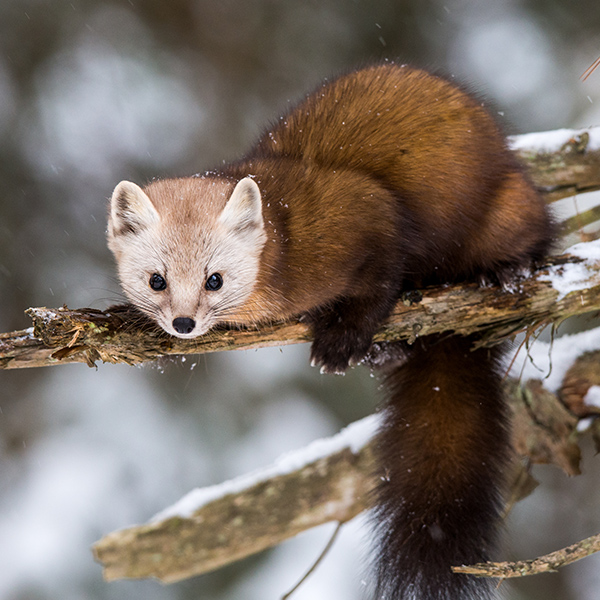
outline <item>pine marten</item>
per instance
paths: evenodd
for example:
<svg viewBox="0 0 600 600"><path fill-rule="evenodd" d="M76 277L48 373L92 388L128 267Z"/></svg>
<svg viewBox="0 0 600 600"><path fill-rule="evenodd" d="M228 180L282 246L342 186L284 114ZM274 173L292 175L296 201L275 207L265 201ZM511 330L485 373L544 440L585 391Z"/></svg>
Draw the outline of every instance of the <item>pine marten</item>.
<svg viewBox="0 0 600 600"><path fill-rule="evenodd" d="M199 337L216 324L259 324L301 316L313 329L312 362L335 374L365 359L375 334L403 292L421 285L482 278L502 282L546 255L555 231L546 206L524 174L496 124L481 102L444 78L406 66L385 63L358 70L326 82L273 123L243 159L199 176L155 181L143 189L125 180L116 186L111 200L108 237L124 290L131 302L170 334L183 338ZM386 395L383 424L378 437L379 484L375 493L374 530L376 598L409 600L491 599L495 594L489 581L451 573L451 566L488 560L495 547L508 449L507 419L499 368L503 348L471 350L476 337L440 336L422 337L384 364Z"/></svg>

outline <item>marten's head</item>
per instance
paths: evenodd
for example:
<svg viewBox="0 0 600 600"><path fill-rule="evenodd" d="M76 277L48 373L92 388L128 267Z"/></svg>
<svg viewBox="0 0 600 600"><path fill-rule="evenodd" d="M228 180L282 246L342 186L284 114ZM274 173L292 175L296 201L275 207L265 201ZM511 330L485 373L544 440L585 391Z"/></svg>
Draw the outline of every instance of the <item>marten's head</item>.
<svg viewBox="0 0 600 600"><path fill-rule="evenodd" d="M249 176L235 184L221 178L208 176L154 182L143 190L134 183L123 181L117 185L112 196L108 224L108 244L115 257L122 287L129 300L139 309L153 319L168 333L181 338L195 337L206 333L213 325L227 320L228 314L238 314L251 293L257 280L261 253L266 239L263 221L260 189Z"/></svg>

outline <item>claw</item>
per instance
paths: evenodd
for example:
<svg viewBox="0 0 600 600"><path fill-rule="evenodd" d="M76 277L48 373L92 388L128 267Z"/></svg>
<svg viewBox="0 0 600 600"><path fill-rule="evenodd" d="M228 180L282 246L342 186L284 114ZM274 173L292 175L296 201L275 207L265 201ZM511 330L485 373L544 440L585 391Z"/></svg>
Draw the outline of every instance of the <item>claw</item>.
<svg viewBox="0 0 600 600"><path fill-rule="evenodd" d="M481 274L479 277L479 287L484 288L490 287L494 284L493 283L489 277L485 275Z"/></svg>
<svg viewBox="0 0 600 600"><path fill-rule="evenodd" d="M344 376L345 374L345 370L330 369L323 365L320 369L320 374L340 375Z"/></svg>

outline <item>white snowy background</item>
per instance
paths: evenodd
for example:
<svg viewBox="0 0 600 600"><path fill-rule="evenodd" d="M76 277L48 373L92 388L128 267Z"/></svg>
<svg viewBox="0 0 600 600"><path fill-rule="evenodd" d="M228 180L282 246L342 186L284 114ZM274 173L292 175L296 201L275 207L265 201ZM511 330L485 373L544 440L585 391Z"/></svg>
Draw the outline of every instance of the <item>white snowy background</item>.
<svg viewBox="0 0 600 600"><path fill-rule="evenodd" d="M390 58L445 71L492 99L498 118L510 133L600 125L600 70L583 83L578 77L600 53L600 2L563 0L431 1L354 0L293 2L228 0L2 0L0 7L0 332L29 326L21 311L30 306L107 306L121 297L104 237L107 196L123 177L143 183L155 176L188 175L243 154L259 130L284 107L328 75L373 59ZM83 365L0 373L0 600L238 600L278 599L311 565L331 534L332 526L321 527L266 553L212 574L169 586L150 581L104 583L89 546L110 530L145 521L195 487L215 484L272 462L283 452L304 446L374 411L377 382L359 368L344 377L324 377L308 366L307 346L174 360L140 368L100 365L96 371ZM554 468L535 469L542 485L513 511L507 529L504 556L527 558L555 549L600 531L598 460L587 446L581 477L569 480ZM351 600L363 597L369 528L359 519L343 529L337 544L313 577L296 593L296 600ZM599 560L592 557L560 572L504 586L508 597L521 600L598 600L600 587ZM544 378L548 347L540 345L527 373ZM563 330L593 325L594 319L580 319ZM557 378L564 356L556 356L551 377ZM597 348L597 335L589 334L584 343ZM563 203L567 212L576 205L571 199Z"/></svg>

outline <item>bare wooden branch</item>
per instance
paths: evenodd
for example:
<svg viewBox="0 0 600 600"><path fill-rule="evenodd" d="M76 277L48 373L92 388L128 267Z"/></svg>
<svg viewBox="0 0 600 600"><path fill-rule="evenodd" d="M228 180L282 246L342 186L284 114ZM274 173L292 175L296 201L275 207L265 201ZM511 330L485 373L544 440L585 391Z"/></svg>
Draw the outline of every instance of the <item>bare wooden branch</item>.
<svg viewBox="0 0 600 600"><path fill-rule="evenodd" d="M454 572L484 577L503 578L501 579L520 577L550 572L554 572L559 568L567 565L600 551L600 533L565 548L531 560L508 562L497 562L481 563L469 566L459 566L451 568Z"/></svg>
<svg viewBox="0 0 600 600"><path fill-rule="evenodd" d="M374 341L413 340L418 336L448 331L463 334L485 331L485 343L492 344L530 326L562 320L571 316L600 310L600 265L598 261L565 255L554 259L551 265L538 270L533 277L519 280L511 291L496 287L481 287L476 284L463 284L431 288L413 294L398 303L390 319L375 336ZM33 329L0 335L0 367L7 369L84 362L93 367L96 360L112 363L136 364L163 356L243 349L307 342L312 338L308 327L297 321L264 326L259 330L218 328L199 338L185 340L172 337L152 326L139 326L141 316L128 307L115 307L104 312L92 309L63 309L32 308L27 311L34 321ZM556 272L578 263L586 274L578 291L558 300L559 293L547 278L551 269Z"/></svg>
<svg viewBox="0 0 600 600"><path fill-rule="evenodd" d="M106 362L136 364L167 355L212 352L219 350L244 349L311 341L309 331L302 323L293 322L264 327L259 331L222 329L193 340L181 340L171 337L151 326L137 327L145 320L127 307L114 307L108 311L32 308L27 311L34 321L33 329L0 334L0 368L8 369L82 362L92 366L99 360ZM410 307L399 304L390 322L378 335L377 340L411 339L415 336L444 331L471 333L490 326L489 339L490 343L531 323L559 320L572 315L599 309L597 283L590 281L590 289L581 295L581 306L573 297L553 307L557 295L548 284L543 284L538 280L525 282L512 294L469 286L457 286L427 290L422 302ZM600 189L600 127L583 130L563 130L513 137L512 142L516 152L527 166L534 182L550 201L586 191ZM595 208L566 222L566 231L572 231L583 222L592 222L598 213Z"/></svg>

